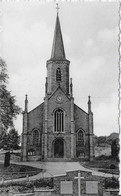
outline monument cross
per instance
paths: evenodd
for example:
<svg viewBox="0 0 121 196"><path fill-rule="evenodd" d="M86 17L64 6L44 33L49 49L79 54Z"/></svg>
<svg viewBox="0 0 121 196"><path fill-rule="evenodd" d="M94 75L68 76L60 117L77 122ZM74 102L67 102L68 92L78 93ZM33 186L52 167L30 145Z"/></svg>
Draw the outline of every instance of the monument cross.
<svg viewBox="0 0 121 196"><path fill-rule="evenodd" d="M76 177L74 177L74 179L78 179L78 196L81 196L81 179L85 179L84 178L83 176L82 178L80 172L78 172L78 176Z"/></svg>

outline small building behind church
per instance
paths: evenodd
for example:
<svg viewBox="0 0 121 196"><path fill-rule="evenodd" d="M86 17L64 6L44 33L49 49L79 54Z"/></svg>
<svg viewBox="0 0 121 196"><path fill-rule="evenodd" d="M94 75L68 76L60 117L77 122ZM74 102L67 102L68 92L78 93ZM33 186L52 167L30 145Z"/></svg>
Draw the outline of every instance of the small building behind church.
<svg viewBox="0 0 121 196"><path fill-rule="evenodd" d="M27 95L25 101L25 109L23 113L23 121L22 144L22 150L21 155L22 161L35 161L39 160L46 161L61 161L86 160L93 160L95 155L94 152L94 143L93 120L93 114L91 110L91 106L90 95L88 98L88 113L84 111L78 106L74 102L73 89L72 78L70 78L69 70L70 62L66 57L64 47L59 17L58 13L57 13L55 29L51 55L50 59L46 63L47 70L47 74L45 86L45 95L43 103L42 103L31 111L28 111L28 100Z"/></svg>

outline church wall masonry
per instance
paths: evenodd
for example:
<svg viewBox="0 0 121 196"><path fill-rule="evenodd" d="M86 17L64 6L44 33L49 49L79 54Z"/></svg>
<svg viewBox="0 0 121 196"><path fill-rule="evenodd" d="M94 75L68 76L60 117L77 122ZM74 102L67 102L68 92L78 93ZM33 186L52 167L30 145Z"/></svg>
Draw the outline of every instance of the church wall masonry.
<svg viewBox="0 0 121 196"><path fill-rule="evenodd" d="M79 128L82 128L86 133L87 135L89 131L88 126L88 113L87 113L79 108L78 106L74 104L74 108L75 114L74 113L75 121L75 128L76 132Z"/></svg>
<svg viewBox="0 0 121 196"><path fill-rule="evenodd" d="M54 142L55 140L59 138L63 139L64 143L64 156L65 160L67 158L71 160L71 150L70 152L71 146L71 121L70 123L71 116L70 118L71 113L70 109L71 109L70 101L61 90L62 89L58 89L52 96L48 101L48 144L47 142L48 150L48 156L49 158L53 158L54 156L53 152L54 150L54 146L53 148ZM53 125L54 117L54 112L58 107L64 110L65 119L64 126L64 132L62 133L56 133L55 134ZM58 103L56 99L56 97L59 95L63 96L63 100L62 103Z"/></svg>
<svg viewBox="0 0 121 196"><path fill-rule="evenodd" d="M61 86L63 90L66 94L69 94L69 61L65 60L67 61L55 61L55 59L53 63L53 61L47 61L47 80L48 84L47 93L50 94L57 88L56 76L56 72L57 68L61 68L61 77L63 78L60 85L61 85Z"/></svg>
<svg viewBox="0 0 121 196"><path fill-rule="evenodd" d="M83 148L81 145L80 149L79 148L78 146L78 149L82 151L85 152L85 159L89 159L89 147L90 149L89 140L89 132L88 121L89 115L78 107L77 105L74 105L75 115L75 132L77 133L79 129L83 130L84 134L84 144Z"/></svg>
<svg viewBox="0 0 121 196"><path fill-rule="evenodd" d="M43 131L43 126L44 112L44 103L43 103L36 108L30 112L28 114L28 126L29 132L32 131L33 128L37 128L41 130L39 131Z"/></svg>

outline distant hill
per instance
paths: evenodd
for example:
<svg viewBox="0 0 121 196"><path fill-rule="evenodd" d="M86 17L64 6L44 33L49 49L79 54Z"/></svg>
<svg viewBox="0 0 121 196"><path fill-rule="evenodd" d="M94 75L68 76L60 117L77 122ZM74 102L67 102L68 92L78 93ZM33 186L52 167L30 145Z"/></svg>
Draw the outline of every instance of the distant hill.
<svg viewBox="0 0 121 196"><path fill-rule="evenodd" d="M116 142L119 143L119 133L116 133L114 132L112 133L108 136L99 136L99 137L95 135L95 146L102 146L111 145L112 141L114 140L118 141Z"/></svg>

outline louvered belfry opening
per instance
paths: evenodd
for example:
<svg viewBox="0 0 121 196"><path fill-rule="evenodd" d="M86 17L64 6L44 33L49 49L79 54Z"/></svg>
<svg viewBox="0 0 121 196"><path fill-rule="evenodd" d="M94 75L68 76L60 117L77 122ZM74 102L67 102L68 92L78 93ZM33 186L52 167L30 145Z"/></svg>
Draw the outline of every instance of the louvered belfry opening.
<svg viewBox="0 0 121 196"><path fill-rule="evenodd" d="M57 68L56 73L56 80L57 82L61 82L61 72L60 68Z"/></svg>

